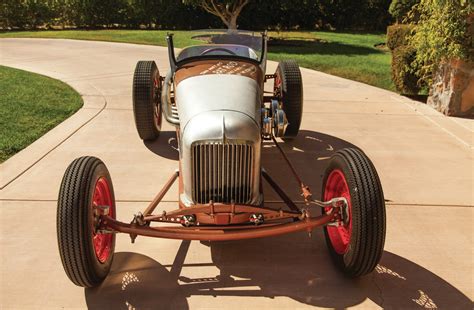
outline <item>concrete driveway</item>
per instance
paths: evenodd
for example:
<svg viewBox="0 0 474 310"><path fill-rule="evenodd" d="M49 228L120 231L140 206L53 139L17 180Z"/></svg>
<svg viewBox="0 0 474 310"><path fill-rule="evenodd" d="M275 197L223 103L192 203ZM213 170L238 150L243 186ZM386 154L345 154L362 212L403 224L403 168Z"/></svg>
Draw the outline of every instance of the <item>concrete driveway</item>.
<svg viewBox="0 0 474 310"><path fill-rule="evenodd" d="M62 268L57 248L55 220L57 194L64 170L74 158L84 155L96 155L108 165L114 183L119 220L130 221L134 213L143 209L178 165L173 128L167 124L158 142L144 145L136 134L131 105L131 85L133 71L137 60L156 60L163 76L168 67L166 48L161 47L66 40L26 39L0 39L0 64L39 73L65 81L83 96L85 104L81 110L26 149L0 166L0 282L0 308L95 308L99 309L190 308L290 308L322 307L335 308L417 308L472 309L473 287L473 207L474 202L473 137L474 121L445 117L425 106L384 90L303 68L305 91L305 111L301 133L295 141L284 146L303 178L319 197L322 172L330 155L339 148L355 145L364 150L373 161L380 175L387 201L387 236L385 250L381 263L371 275L357 280L345 279L331 264L320 230L315 231L310 239L304 232L273 238L236 242L206 243L146 238L139 238L132 246L127 235L119 235L111 274L98 289L84 289L70 283ZM298 190L274 149L265 147L262 163L295 200L299 200ZM173 188L159 209L176 207L177 188ZM268 191L266 200L275 202L276 197ZM273 72L276 63L269 63L269 71Z"/></svg>

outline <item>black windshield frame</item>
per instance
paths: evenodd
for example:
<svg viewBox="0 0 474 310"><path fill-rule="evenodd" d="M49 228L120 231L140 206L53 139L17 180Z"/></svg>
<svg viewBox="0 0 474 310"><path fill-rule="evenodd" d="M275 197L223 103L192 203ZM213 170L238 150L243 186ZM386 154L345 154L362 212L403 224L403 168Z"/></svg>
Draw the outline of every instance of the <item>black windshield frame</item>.
<svg viewBox="0 0 474 310"><path fill-rule="evenodd" d="M188 63L203 60L240 60L254 63L257 65L262 65L266 61L267 45L267 35L266 31L261 33L262 47L260 58L258 60L247 57L236 55L203 55L191 57L186 58L178 61L174 50L173 35L172 33L167 34L166 39L168 47L168 52L170 64L171 68L173 72L179 67Z"/></svg>

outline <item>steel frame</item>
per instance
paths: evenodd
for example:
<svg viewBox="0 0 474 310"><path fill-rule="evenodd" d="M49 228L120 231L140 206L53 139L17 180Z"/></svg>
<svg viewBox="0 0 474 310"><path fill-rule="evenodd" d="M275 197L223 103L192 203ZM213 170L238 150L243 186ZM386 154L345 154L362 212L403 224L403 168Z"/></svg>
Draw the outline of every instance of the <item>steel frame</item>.
<svg viewBox="0 0 474 310"><path fill-rule="evenodd" d="M211 201L207 204L199 204L188 208L179 203L179 209L168 212L164 211L159 215L154 215L153 212L176 180L180 178L178 170L173 173L160 191L144 211L134 215L133 220L129 223L120 222L110 216L101 207L97 230L103 233L124 233L129 234L133 243L138 235L143 236L187 240L216 241L247 239L272 236L305 230L310 234L315 227L327 225L338 225L345 220L347 201L343 198L335 198L327 202L313 200L309 187L304 184L286 155L273 136L273 141L284 158L298 183L305 201L305 207L298 207L278 185L262 167L262 176L283 201L289 210L267 208L263 206L215 203ZM312 206L324 208L322 215L313 217L309 211ZM165 226L149 226L152 222L179 225L181 227ZM182 183L179 179L180 191L182 191Z"/></svg>

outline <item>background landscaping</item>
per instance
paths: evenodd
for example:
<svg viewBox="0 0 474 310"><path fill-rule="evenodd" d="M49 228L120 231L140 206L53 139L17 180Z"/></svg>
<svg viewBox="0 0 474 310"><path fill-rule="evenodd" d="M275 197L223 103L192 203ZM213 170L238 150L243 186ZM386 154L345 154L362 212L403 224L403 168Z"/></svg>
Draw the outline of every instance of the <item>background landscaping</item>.
<svg viewBox="0 0 474 310"><path fill-rule="evenodd" d="M294 59L302 66L412 96L431 94L427 103L447 115L474 117L474 85L470 72L474 71L474 50L473 45L474 17L472 0L243 0L3 0L0 6L0 38L56 38L120 42L166 46L166 33L172 31L175 35L175 47L184 47L199 42L192 39L195 29L224 27L254 30L270 29L269 60ZM67 86L57 81L17 70L0 67L0 116L2 120L0 139L0 162L23 148L77 110L81 104L80 96Z"/></svg>
<svg viewBox="0 0 474 310"><path fill-rule="evenodd" d="M270 31L269 35L271 39L269 43L269 59L277 61L288 59L295 59L300 66L321 71L386 89L395 90L390 73L390 53L388 49L384 48L385 34L381 33L375 34L362 34L320 31ZM65 30L63 31L30 31L1 33L0 37L58 38L107 41L157 45L166 46L165 38L168 31L160 30ZM190 31L174 31L174 39L176 47L183 47L194 44L202 44L202 42L190 38L197 33Z"/></svg>

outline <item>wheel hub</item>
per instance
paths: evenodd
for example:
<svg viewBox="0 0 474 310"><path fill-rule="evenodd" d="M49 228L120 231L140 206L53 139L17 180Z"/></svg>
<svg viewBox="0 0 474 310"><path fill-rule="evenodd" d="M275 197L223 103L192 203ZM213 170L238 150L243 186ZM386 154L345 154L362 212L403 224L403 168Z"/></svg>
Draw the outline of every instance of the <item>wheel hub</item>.
<svg viewBox="0 0 474 310"><path fill-rule="evenodd" d="M338 208L339 216L340 220L336 221L333 225L328 225L327 230L328 235L334 249L339 254L343 254L347 252L351 238L352 232L351 198L349 188L343 173L341 170L336 169L331 172L326 182L326 185L324 193L324 200L327 201L337 197L342 197L346 199L345 207ZM333 207L325 207L325 212L330 211Z"/></svg>
<svg viewBox="0 0 474 310"><path fill-rule="evenodd" d="M92 206L92 213L93 217L92 222L92 238L95 255L101 263L105 263L108 259L111 253L113 238L112 234L104 232L98 229L100 222L101 215L105 215L114 216L113 211L110 207L112 204L112 200L110 188L105 178L100 178L96 183L93 195Z"/></svg>

